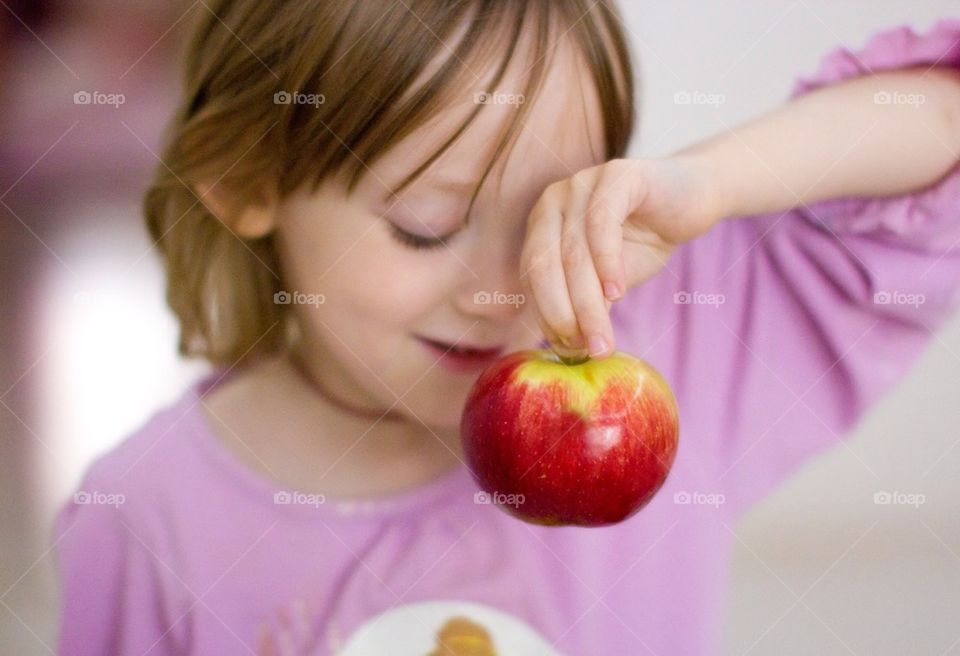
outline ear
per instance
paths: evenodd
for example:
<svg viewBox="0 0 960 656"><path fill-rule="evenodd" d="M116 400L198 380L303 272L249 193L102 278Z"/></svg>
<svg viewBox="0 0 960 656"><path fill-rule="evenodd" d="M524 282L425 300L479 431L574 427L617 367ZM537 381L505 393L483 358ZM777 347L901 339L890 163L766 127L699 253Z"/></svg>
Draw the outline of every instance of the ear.
<svg viewBox="0 0 960 656"><path fill-rule="evenodd" d="M255 202L250 202L240 208L232 207L225 197L226 193L224 189L205 183L196 183L195 188L195 193L211 213L238 236L249 239L258 239L268 234L275 228L277 203L274 194L266 194Z"/></svg>

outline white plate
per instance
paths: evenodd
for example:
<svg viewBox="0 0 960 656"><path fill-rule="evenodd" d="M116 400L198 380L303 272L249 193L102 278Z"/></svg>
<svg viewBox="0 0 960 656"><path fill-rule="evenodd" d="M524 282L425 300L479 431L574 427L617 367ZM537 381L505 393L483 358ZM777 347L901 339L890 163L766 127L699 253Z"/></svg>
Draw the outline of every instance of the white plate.
<svg viewBox="0 0 960 656"><path fill-rule="evenodd" d="M443 600L408 604L386 611L366 622L354 632L344 649L338 652L338 656L370 656L374 654L390 654L394 656L425 656L437 647L437 634L446 622L454 617L463 617L484 627L491 637L497 656L561 656L544 637L523 621L486 605L469 602Z"/></svg>

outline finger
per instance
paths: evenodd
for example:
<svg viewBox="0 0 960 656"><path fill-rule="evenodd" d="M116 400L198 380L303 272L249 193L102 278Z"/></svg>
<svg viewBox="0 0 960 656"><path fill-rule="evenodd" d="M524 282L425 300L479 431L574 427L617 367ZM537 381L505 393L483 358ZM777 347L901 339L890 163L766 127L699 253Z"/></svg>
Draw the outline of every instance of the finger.
<svg viewBox="0 0 960 656"><path fill-rule="evenodd" d="M553 332L539 314L537 316L537 322L541 329L542 333L546 339L550 348L562 359L571 360L578 360L583 358L586 352L584 348L571 348L565 345L561 339Z"/></svg>
<svg viewBox="0 0 960 656"><path fill-rule="evenodd" d="M306 644L312 633L305 601L302 599L297 599L292 603L293 615L293 627L299 644Z"/></svg>
<svg viewBox="0 0 960 656"><path fill-rule="evenodd" d="M278 656L277 650L275 646L272 634L266 624L261 622L258 627L257 633L258 635L258 639L257 656Z"/></svg>
<svg viewBox="0 0 960 656"><path fill-rule="evenodd" d="M595 188L585 215L585 232L592 259L605 297L612 302L622 297L626 289L626 278L623 257L623 224L634 208L630 206L630 186L634 174L633 167L628 163L627 168L606 166Z"/></svg>
<svg viewBox="0 0 960 656"><path fill-rule="evenodd" d="M530 218L522 257L524 275L545 330L545 335L556 346L576 349L584 346L566 285L560 254L563 217L560 211L551 203L537 204Z"/></svg>
<svg viewBox="0 0 960 656"><path fill-rule="evenodd" d="M613 333L602 288L585 237L583 219L571 218L564 228L561 249L561 256L567 288L570 293L570 301L575 313L577 323L586 342L588 352L591 358L600 359L610 354L613 348Z"/></svg>
<svg viewBox="0 0 960 656"><path fill-rule="evenodd" d="M287 609L283 608L279 611L278 631L275 634L279 651L282 656L296 656L296 647L292 632L291 621Z"/></svg>
<svg viewBox="0 0 960 656"><path fill-rule="evenodd" d="M299 656L297 647L294 642L294 639L289 630L283 630L278 634L280 654L282 656Z"/></svg>

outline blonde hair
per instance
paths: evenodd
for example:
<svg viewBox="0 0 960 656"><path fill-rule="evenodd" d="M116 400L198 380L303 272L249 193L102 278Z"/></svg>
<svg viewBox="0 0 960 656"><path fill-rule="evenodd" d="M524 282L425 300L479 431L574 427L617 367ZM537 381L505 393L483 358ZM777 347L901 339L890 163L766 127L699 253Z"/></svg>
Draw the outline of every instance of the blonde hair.
<svg viewBox="0 0 960 656"><path fill-rule="evenodd" d="M286 345L288 305L274 303L274 294L283 289L272 235L243 240L230 230L228 216L214 217L195 192L197 185L213 183L230 202L228 215L273 193L281 198L308 182L315 188L328 176L345 175L351 192L369 165L434 115L469 70L465 65L496 41L490 89L496 89L516 51L522 27L533 17L537 31L522 104L496 148L480 184L518 132L547 68L552 23L559 23L561 37L572 39L590 70L599 98L604 127L603 153L607 159L623 156L631 136L635 115L632 65L616 9L600 0L528 0L303 0L296 2L256 0L218 0L201 12L185 57L184 99L167 130L162 159L143 201L147 227L162 256L167 278L166 299L180 323L179 351L182 355L203 357L215 365L233 365L250 356L278 351ZM394 191L398 193L430 166L469 126L484 105L480 102L461 127ZM314 94L322 103L284 103L283 93ZM431 69L434 73L415 87L414 82ZM460 27L463 36L451 41Z"/></svg>

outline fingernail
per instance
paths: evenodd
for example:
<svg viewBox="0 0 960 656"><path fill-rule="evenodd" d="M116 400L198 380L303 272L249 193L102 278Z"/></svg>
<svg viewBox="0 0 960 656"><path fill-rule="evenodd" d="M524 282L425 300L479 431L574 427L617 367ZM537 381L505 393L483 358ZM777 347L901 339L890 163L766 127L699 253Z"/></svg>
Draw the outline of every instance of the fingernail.
<svg viewBox="0 0 960 656"><path fill-rule="evenodd" d="M606 299L613 301L618 299L621 297L622 293L618 284L611 282L605 282L603 285L603 289Z"/></svg>
<svg viewBox="0 0 960 656"><path fill-rule="evenodd" d="M592 335L589 339L589 353L591 357L599 356L605 354L607 350L607 344L603 337L596 335Z"/></svg>

